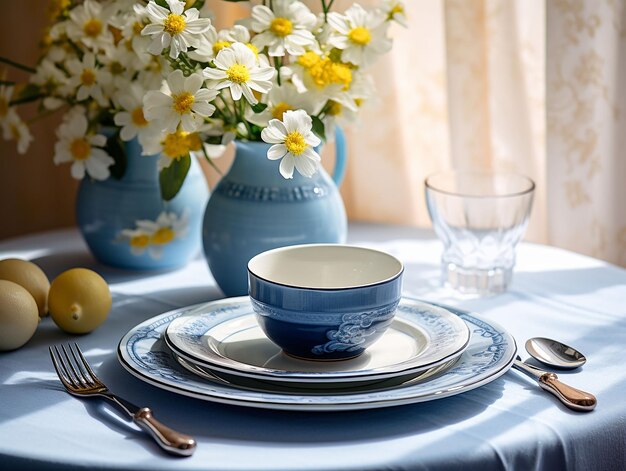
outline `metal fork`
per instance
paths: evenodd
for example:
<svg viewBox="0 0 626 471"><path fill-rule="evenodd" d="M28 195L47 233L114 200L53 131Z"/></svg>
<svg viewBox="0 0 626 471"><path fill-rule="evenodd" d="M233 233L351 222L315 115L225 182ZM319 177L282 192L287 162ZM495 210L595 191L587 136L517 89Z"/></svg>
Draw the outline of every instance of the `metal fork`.
<svg viewBox="0 0 626 471"><path fill-rule="evenodd" d="M147 407L140 408L117 396L110 392L106 386L95 374L76 343L68 345L67 349L63 344L60 349L56 346L49 347L52 362L59 378L64 387L70 394L80 397L100 397L110 400L131 417L133 421L149 434L161 448L170 453L181 456L191 456L196 449L196 441L190 436L179 433L163 425L153 417L151 409Z"/></svg>

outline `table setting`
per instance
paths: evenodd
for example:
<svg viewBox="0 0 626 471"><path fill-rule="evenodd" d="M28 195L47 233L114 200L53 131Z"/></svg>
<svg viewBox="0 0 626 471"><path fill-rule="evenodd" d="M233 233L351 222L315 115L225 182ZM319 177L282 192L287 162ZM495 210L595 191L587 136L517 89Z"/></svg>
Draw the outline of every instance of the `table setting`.
<svg viewBox="0 0 626 471"><path fill-rule="evenodd" d="M505 294L461 300L439 286L439 243L430 231L406 227L350 224L351 244L383 250L404 262L403 287L398 328L392 323L387 332L395 336L413 332L412 315L419 306L445 305L448 311L460 317L470 332L470 341L454 365L443 364L444 374L401 387L404 377L378 379L355 386L358 391L346 394L343 385L302 390L302 378L288 386L265 373L293 374L288 360L259 368L258 362L271 358L273 351L263 352L267 357L220 356L226 347L218 343L200 353L219 358L197 359L186 368L177 362L162 337L172 320L209 313L220 306L232 306L231 315L253 312L248 298L222 298L216 285L200 280L210 276L203 259L195 260L183 270L159 273L147 278L97 265L75 230L31 236L0 244L3 255L31 258L52 276L77 263L101 271L110 284L114 306L108 320L91 335L67 337L46 317L26 347L2 354L2 406L0 428L3 436L2 461L13 469L69 469L86 466L116 469L375 469L383 467L445 469L478 465L491 469L556 466L571 469L619 469L622 462L624 371L613 359L620 351L625 325L622 303L625 287L623 270L599 261L554 248L520 243L514 279ZM79 400L67 394L53 368L47 348L76 342L97 376L115 393L134 404L152 409L155 418L172 429L192 437L197 444L192 457L172 457L99 400ZM592 412L575 412L541 389L535 381L509 368L517 355L529 359L524 343L534 337L554 337L584 353L587 362L572 373L535 362L571 386L594 394L598 404ZM469 353L502 344L498 365L484 371L485 383L471 373L450 375ZM403 357L371 364L370 370L386 369L396 361L417 362L409 348L402 348ZM132 344L137 353L134 366L125 365L120 349ZM207 323L196 328L221 342L230 330L214 333ZM262 336L258 325L247 331L243 323L243 340ZM613 443L614 454L603 453L603 443ZM478 357L471 361L490 363L494 357ZM351 371L367 371L368 364L360 364ZM251 378L236 369L253 369ZM408 337L396 342L416 342ZM380 406L389 399L394 405Z"/></svg>
<svg viewBox="0 0 626 471"><path fill-rule="evenodd" d="M397 0L352 5L342 10L326 0L313 7L301 1L276 0L249 5L248 16L222 28L205 1L151 0L56 1L37 64L33 67L2 56L0 62L33 76L22 84L0 72L0 125L5 140L15 140L19 153L26 153L33 136L16 108L35 101L41 115L60 113L53 159L79 181L76 197L76 226L0 240L0 461L2 469L204 470L553 469L625 469L626 463L626 371L620 361L626 336L626 270L602 261L554 247L523 242L538 185L529 175L507 170L456 169L433 172L422 181L423 199L432 228L350 221L339 189L346 173L350 144L344 131L376 92L369 67L392 48L392 24L405 25L405 5ZM210 190L199 161L220 177ZM214 161L230 150L232 161L224 173ZM334 151L334 169L326 170L320 161Z"/></svg>

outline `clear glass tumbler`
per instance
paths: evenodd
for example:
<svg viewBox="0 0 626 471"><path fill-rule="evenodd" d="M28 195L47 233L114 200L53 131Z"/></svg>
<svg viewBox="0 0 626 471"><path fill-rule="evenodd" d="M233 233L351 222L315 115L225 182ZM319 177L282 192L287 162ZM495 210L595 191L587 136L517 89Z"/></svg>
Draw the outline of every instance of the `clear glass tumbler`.
<svg viewBox="0 0 626 471"><path fill-rule="evenodd" d="M497 294L506 291L512 278L516 246L523 236L529 219L535 186L534 182L528 177L512 173L446 171L429 176L425 181L426 201L435 232L444 244L442 259L442 283L464 294L483 295Z"/></svg>

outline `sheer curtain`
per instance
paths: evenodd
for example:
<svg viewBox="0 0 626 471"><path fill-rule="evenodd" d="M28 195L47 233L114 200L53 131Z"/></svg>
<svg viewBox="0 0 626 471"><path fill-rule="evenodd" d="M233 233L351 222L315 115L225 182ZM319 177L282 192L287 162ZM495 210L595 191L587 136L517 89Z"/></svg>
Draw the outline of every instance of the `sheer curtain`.
<svg viewBox="0 0 626 471"><path fill-rule="evenodd" d="M488 168L518 171L529 175L537 182L537 194L526 239L571 249L626 266L626 38L626 10L622 1L566 0L413 0L405 2L409 20L409 29L394 27L394 50L373 69L378 89L377 101L364 110L359 124L349 127L351 160L343 194L351 219L430 225L423 197L423 177L441 168Z"/></svg>

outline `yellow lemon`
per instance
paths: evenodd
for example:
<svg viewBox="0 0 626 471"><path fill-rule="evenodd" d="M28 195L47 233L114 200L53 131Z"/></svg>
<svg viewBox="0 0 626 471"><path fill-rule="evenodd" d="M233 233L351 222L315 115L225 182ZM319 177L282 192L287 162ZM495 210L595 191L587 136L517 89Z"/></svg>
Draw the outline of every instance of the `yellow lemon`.
<svg viewBox="0 0 626 471"><path fill-rule="evenodd" d="M49 293L48 304L50 314L55 323L65 332L77 334L84 334L92 331L104 322L111 307L112 301L108 285L104 279L94 271L83 268L73 268L60 274L52 281Z"/></svg>
<svg viewBox="0 0 626 471"><path fill-rule="evenodd" d="M36 330L39 321L38 308L36 302L28 291L23 287L16 283L6 280L0 280L0 351L14 350L25 344L33 335Z"/></svg>
<svg viewBox="0 0 626 471"><path fill-rule="evenodd" d="M37 304L39 316L42 317L47 315L47 301L50 284L47 277L40 267L30 261L13 258L0 261L0 280L7 280L16 283L26 289L31 295Z"/></svg>

